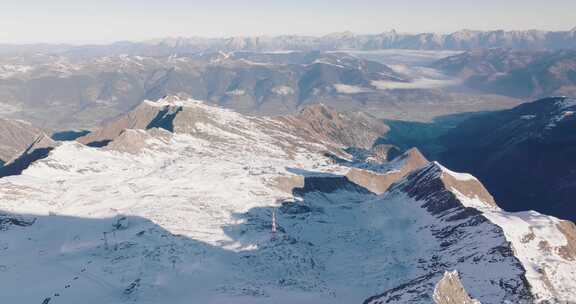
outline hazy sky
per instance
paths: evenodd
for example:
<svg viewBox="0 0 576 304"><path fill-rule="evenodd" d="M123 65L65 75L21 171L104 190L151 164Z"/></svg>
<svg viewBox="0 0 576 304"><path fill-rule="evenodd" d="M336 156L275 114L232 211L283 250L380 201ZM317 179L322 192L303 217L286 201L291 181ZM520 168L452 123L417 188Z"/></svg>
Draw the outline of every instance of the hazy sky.
<svg viewBox="0 0 576 304"><path fill-rule="evenodd" d="M576 0L347 0L286 0L282 1L246 0L154 0L0 0L0 42L13 43L48 42L101 43L119 40L139 40L169 36L208 36L213 37L243 35L311 34L316 35L348 30L358 33L377 33L393 29L403 32L449 32L464 28L481 30L500 29L530 29L567 30L576 26Z"/></svg>

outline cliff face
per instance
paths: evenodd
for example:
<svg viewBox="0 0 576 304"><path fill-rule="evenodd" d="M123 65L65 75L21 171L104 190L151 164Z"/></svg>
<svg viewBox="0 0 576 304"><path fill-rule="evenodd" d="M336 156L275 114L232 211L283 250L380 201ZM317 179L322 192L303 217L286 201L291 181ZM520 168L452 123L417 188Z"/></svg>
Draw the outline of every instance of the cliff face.
<svg viewBox="0 0 576 304"><path fill-rule="evenodd" d="M0 119L0 163L6 163L26 149L36 141L40 135L44 133L41 129L37 128L26 122L16 120Z"/></svg>
<svg viewBox="0 0 576 304"><path fill-rule="evenodd" d="M524 104L509 110L490 113L466 120L438 141L447 149L440 157L441 161L451 168L471 173L481 179L504 209L511 211L533 210L570 220L576 220L573 197L576 192L576 176L573 169L576 165L576 161L572 156L576 151L576 137L573 131L576 126L576 103L574 99L563 97L551 97Z"/></svg>
<svg viewBox="0 0 576 304"><path fill-rule="evenodd" d="M428 161L417 149L413 148L397 157L390 162L383 165L384 169L375 170L355 168L350 169L346 176L352 181L366 188L375 193L380 194L386 192L391 185L404 177L413 171L426 165Z"/></svg>
<svg viewBox="0 0 576 304"><path fill-rule="evenodd" d="M481 304L480 302L470 297L463 286L460 280L459 275L457 271L450 272L445 272L443 277L436 285L434 292L433 299L436 304Z"/></svg>

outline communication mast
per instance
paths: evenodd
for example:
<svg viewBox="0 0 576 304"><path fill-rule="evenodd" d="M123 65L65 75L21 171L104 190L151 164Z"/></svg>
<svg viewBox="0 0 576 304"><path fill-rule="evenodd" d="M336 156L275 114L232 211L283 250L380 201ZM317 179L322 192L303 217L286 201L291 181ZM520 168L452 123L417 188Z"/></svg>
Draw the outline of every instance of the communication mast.
<svg viewBox="0 0 576 304"><path fill-rule="evenodd" d="M273 236L277 231L277 227L276 214L276 210L277 209L273 208L272 213L272 232Z"/></svg>

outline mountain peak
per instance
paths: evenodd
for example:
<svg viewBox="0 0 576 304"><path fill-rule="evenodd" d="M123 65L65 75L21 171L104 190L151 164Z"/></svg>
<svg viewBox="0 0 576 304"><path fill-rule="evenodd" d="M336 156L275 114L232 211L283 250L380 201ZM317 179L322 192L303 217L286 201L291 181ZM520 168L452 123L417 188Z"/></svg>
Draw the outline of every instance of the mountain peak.
<svg viewBox="0 0 576 304"><path fill-rule="evenodd" d="M45 134L42 130L33 126L28 122L19 120L9 119L0 119L0 163L7 162L16 157L38 140L39 136Z"/></svg>
<svg viewBox="0 0 576 304"><path fill-rule="evenodd" d="M428 159L422 154L418 148L414 147L415 148L411 148L393 160L394 162L399 161L404 161L417 166L423 166L429 163Z"/></svg>
<svg viewBox="0 0 576 304"><path fill-rule="evenodd" d="M315 104L307 105L299 111L299 114L304 116L311 117L317 117L319 116L331 119L339 114L338 113L338 112L322 103L317 103Z"/></svg>
<svg viewBox="0 0 576 304"><path fill-rule="evenodd" d="M380 120L361 112L353 112L341 113L323 104L313 104L305 107L299 113L285 116L277 117L278 120L293 127L298 134L302 137L314 141L319 141L338 145L338 148L346 148L350 147L370 149L378 139L389 131L389 127Z"/></svg>
<svg viewBox="0 0 576 304"><path fill-rule="evenodd" d="M424 206L432 213L436 214L455 207L472 207L478 209L491 209L498 208L493 198L480 181L469 174L454 172L446 168L439 163L434 161L424 167L413 172L397 184L392 187L393 190L399 190L404 192L409 196L417 200L421 200L426 202Z"/></svg>
<svg viewBox="0 0 576 304"><path fill-rule="evenodd" d="M53 140L44 133L40 133L30 144L30 145L19 154L6 163L3 167L0 168L0 177L15 175L19 174L30 166L34 162L41 159L46 158L51 150L58 146L58 143Z"/></svg>

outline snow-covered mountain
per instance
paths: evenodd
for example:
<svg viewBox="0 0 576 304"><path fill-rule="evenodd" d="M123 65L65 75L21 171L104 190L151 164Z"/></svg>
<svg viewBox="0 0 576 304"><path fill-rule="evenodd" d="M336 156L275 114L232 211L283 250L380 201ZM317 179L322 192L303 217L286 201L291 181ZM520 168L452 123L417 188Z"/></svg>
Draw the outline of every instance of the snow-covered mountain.
<svg viewBox="0 0 576 304"><path fill-rule="evenodd" d="M502 211L480 182L470 175L452 172L437 163L428 161L413 149L388 162L359 163L357 149L368 150L387 129L370 118L346 116L319 105L289 117L249 117L195 100L167 97L157 101L146 101L132 112L75 142L64 142L18 175L0 178L0 302L19 303L363 303L455 303L447 299L477 300L483 303L563 303L575 300L572 290L576 289L576 228L573 224L533 212L511 213Z"/></svg>

